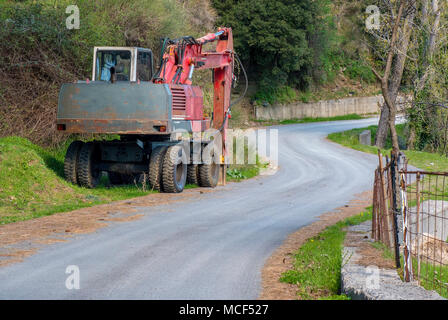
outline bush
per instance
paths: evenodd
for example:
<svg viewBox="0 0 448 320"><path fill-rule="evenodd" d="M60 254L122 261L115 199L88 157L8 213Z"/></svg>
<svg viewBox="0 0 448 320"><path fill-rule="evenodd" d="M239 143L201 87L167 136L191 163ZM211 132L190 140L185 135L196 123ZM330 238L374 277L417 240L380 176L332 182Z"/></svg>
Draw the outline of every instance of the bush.
<svg viewBox="0 0 448 320"><path fill-rule="evenodd" d="M369 83L375 83L376 81L376 77L368 66L362 64L358 61L350 61L347 65L344 73L352 79L354 79L362 81Z"/></svg>
<svg viewBox="0 0 448 320"><path fill-rule="evenodd" d="M262 105L267 103L271 104L276 103L289 103L297 100L297 91L289 86L283 86L276 88L271 88L264 90L260 90L255 94L254 99L257 103Z"/></svg>

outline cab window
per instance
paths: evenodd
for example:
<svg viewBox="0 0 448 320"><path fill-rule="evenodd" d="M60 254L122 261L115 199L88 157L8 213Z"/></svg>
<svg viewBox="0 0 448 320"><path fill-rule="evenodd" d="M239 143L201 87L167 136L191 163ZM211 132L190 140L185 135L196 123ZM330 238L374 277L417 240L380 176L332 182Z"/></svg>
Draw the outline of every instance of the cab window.
<svg viewBox="0 0 448 320"><path fill-rule="evenodd" d="M140 51L139 50L137 57L137 76L138 80L143 81L150 81L152 78L152 57L150 52Z"/></svg>
<svg viewBox="0 0 448 320"><path fill-rule="evenodd" d="M131 59L131 52L123 50L111 51L101 50L97 51L96 72L96 77L95 77L97 81L110 81L114 75L117 81L130 81Z"/></svg>

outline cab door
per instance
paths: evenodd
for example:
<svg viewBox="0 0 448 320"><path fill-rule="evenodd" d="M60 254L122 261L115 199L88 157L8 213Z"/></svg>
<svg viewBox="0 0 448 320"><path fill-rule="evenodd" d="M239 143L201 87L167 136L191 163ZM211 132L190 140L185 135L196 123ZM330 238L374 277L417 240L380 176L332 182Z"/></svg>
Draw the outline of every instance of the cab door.
<svg viewBox="0 0 448 320"><path fill-rule="evenodd" d="M151 50L143 49L139 49L137 52L137 81L151 81L151 80L153 76L153 56Z"/></svg>

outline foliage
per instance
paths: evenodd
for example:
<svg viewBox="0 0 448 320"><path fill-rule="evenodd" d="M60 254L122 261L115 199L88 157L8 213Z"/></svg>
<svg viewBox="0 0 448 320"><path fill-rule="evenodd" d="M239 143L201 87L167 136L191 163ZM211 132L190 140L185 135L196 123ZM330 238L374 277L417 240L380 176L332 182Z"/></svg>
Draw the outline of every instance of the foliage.
<svg viewBox="0 0 448 320"><path fill-rule="evenodd" d="M236 180L246 179L247 178L243 173L242 171L237 169L238 168L234 168L232 169L228 169L226 173L228 178Z"/></svg>
<svg viewBox="0 0 448 320"><path fill-rule="evenodd" d="M302 0L283 0L279 1L259 0L213 0L213 4L220 16L217 22L233 27L236 50L249 68L251 77L257 82L259 88L253 100L263 103L287 103L298 101L308 102L312 98L309 90L314 87L333 82L343 73L350 78L369 83L375 82L375 78L369 69L358 63L362 51L357 40L361 33L357 27L358 21L351 17L359 15L359 4L340 1L318 0L314 1ZM297 89L305 92L298 94Z"/></svg>
<svg viewBox="0 0 448 320"><path fill-rule="evenodd" d="M448 45L446 47L437 52L431 60L430 75L422 89L414 87L412 104L407 110L407 114L411 128L411 135L409 138L410 143L415 150L434 152L438 152L448 157L448 76L446 70L448 70Z"/></svg>
<svg viewBox="0 0 448 320"><path fill-rule="evenodd" d="M236 50L247 65L248 63L253 74L258 78L260 87L264 90L288 84L300 88L305 88L309 85L312 78L313 48L317 49L325 43L320 39L325 31L320 27L326 25L322 23L322 17L329 6L329 1L324 0L312 1L300 1L284 0L280 1L258 0L243 1L239 0L214 0L213 4L220 16L219 23L231 26L234 30Z"/></svg>
<svg viewBox="0 0 448 320"><path fill-rule="evenodd" d="M344 73L352 79L358 79L367 83L372 83L376 82L376 78L369 67L362 63L357 60L353 60L348 62L345 70Z"/></svg>
<svg viewBox="0 0 448 320"><path fill-rule="evenodd" d="M261 123L266 126L279 125L283 125L303 123L322 122L327 121L331 121L354 120L358 120L363 119L363 117L357 114L348 114L346 115L330 117L318 117L314 118L310 117L306 117L301 119L297 119L275 120L255 120L255 122Z"/></svg>
<svg viewBox="0 0 448 320"><path fill-rule="evenodd" d="M293 102L297 100L298 95L297 91L292 88L288 86L282 86L278 87L271 87L266 89L262 91L258 91L255 95L253 100L258 101L261 103L267 103L271 104L275 103L289 103Z"/></svg>

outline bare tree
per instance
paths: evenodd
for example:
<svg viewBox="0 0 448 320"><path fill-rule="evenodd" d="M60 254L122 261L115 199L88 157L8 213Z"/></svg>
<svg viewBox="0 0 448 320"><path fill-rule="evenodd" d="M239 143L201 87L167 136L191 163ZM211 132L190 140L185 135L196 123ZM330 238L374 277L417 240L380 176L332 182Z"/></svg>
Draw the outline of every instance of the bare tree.
<svg viewBox="0 0 448 320"><path fill-rule="evenodd" d="M396 55L393 62L391 74L389 80L389 86L388 88L390 99L394 101L397 99L402 78L405 67L405 63L407 59L407 54L410 43L410 39L413 31L413 24L415 16L415 10L408 10L408 13L403 23L403 26L401 30L400 35L397 40L396 49ZM375 145L380 148L384 148L389 131L389 108L385 102L381 107L381 113L377 133L375 139Z"/></svg>
<svg viewBox="0 0 448 320"><path fill-rule="evenodd" d="M409 24L409 17L413 20L414 14L410 7L414 2L405 0L399 0L398 9L394 19L391 20L391 30L388 48L386 50L386 59L383 73L379 71L372 65L372 70L380 82L381 86L382 94L384 98L384 106L382 112L383 123L380 121L379 125L383 135L385 122L389 126L391 134L393 152L398 154L399 148L398 138L395 126L395 120L397 111L396 104L396 99L399 86L401 82L409 40L405 38L411 35L412 29ZM384 147L385 138L381 137L377 138L377 145ZM384 120L386 119L384 109L387 109L387 122ZM398 34L401 29L401 33L402 37ZM386 130L386 138L387 136L387 128ZM393 64L395 57L395 64Z"/></svg>

